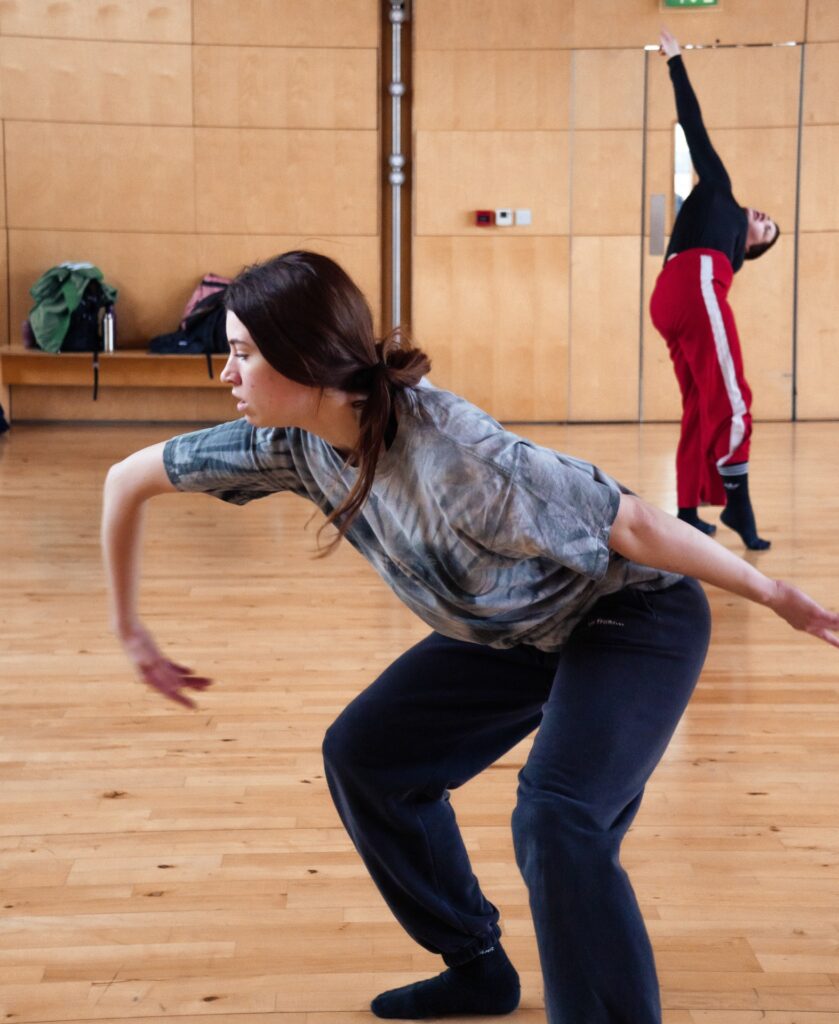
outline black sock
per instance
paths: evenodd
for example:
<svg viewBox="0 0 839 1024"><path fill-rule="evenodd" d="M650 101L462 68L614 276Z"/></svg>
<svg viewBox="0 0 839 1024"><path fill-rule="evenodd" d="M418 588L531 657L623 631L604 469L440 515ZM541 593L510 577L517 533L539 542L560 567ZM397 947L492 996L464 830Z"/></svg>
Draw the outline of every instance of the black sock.
<svg viewBox="0 0 839 1024"><path fill-rule="evenodd" d="M371 1007L374 1014L381 1018L418 1019L457 1015L498 1015L510 1013L517 1008L520 996L519 976L498 942L465 964L451 967L436 977L382 993L373 1000Z"/></svg>
<svg viewBox="0 0 839 1024"><path fill-rule="evenodd" d="M716 530L716 526L699 518L697 511L697 507L679 507L677 518L693 526L709 536L715 534Z"/></svg>
<svg viewBox="0 0 839 1024"><path fill-rule="evenodd" d="M764 550L770 548L771 542L758 537L755 519L748 490L748 472L738 475L721 477L726 493L726 505L720 517L724 524L738 533L749 550Z"/></svg>

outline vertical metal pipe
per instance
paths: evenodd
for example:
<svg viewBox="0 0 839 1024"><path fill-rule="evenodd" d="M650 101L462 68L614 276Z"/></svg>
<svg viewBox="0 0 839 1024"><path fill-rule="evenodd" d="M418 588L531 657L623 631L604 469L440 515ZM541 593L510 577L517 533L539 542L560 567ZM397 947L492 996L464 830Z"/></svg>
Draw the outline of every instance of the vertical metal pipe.
<svg viewBox="0 0 839 1024"><path fill-rule="evenodd" d="M391 282L392 299L391 308L391 327L396 327L401 323L402 295L402 263L401 259L402 235L401 211L402 187L405 182L405 162L401 141L402 97L405 93L405 85L402 79L402 25L408 17L407 0L390 0L391 43L392 47L391 78L388 91L391 97L392 122L388 180L391 187L391 261L392 265Z"/></svg>

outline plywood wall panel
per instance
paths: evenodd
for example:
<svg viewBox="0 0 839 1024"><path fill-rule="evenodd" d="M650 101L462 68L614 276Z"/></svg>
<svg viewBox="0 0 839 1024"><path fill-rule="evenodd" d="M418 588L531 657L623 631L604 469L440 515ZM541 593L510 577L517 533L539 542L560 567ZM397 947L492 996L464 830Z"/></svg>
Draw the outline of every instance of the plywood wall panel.
<svg viewBox="0 0 839 1024"><path fill-rule="evenodd" d="M807 40L812 41L839 41L839 6L835 0L808 0L807 15Z"/></svg>
<svg viewBox="0 0 839 1024"><path fill-rule="evenodd" d="M239 45L332 47L378 47L380 6L376 0L240 0L193 0L194 12L195 42Z"/></svg>
<svg viewBox="0 0 839 1024"><path fill-rule="evenodd" d="M803 102L803 121L805 125L824 124L836 124L839 120L839 106L836 99L839 94L839 42L809 43L806 50ZM836 12L839 14L839 3Z"/></svg>
<svg viewBox="0 0 839 1024"><path fill-rule="evenodd" d="M572 163L572 227L574 235L624 235L641 232L641 207L643 136L641 131L602 131L579 131L574 133Z"/></svg>
<svg viewBox="0 0 839 1024"><path fill-rule="evenodd" d="M839 232L832 231L815 234L802 234L799 249L799 339L797 366L798 414L801 419L839 418L839 318L837 314L837 283L839 279Z"/></svg>
<svg viewBox="0 0 839 1024"><path fill-rule="evenodd" d="M65 230L143 231L195 231L193 136L190 128L62 124L42 122L6 122L6 160L8 216L11 227Z"/></svg>
<svg viewBox="0 0 839 1024"><path fill-rule="evenodd" d="M639 363L639 316L640 245L638 237L590 238L576 236L572 239L570 381L569 419L573 421L612 421L638 419Z"/></svg>
<svg viewBox="0 0 839 1024"><path fill-rule="evenodd" d="M417 132L415 140L416 233L420 235L486 234L490 231L515 231L517 236L528 234L568 234L568 136L566 132L465 132ZM474 211L501 207L531 208L532 226L503 229L475 227Z"/></svg>
<svg viewBox="0 0 839 1024"><path fill-rule="evenodd" d="M211 126L312 128L377 128L378 79L376 49L336 49L221 46L196 46L194 50L195 72L195 124Z"/></svg>
<svg viewBox="0 0 839 1024"><path fill-rule="evenodd" d="M801 51L800 47L768 47L738 48L690 50L683 53L683 61L702 110L703 120L711 133L718 128L797 127ZM669 128L676 120L675 102L667 62L655 54L649 56L648 124L651 129Z"/></svg>
<svg viewBox="0 0 839 1024"><path fill-rule="evenodd" d="M418 129L455 130L560 130L569 128L569 108L571 89L571 51L541 50L487 51L465 50L421 50L416 53L414 72L415 86L414 126Z"/></svg>
<svg viewBox="0 0 839 1024"><path fill-rule="evenodd" d="M374 131L341 131L196 128L196 199L199 225L208 233L221 232L265 234L312 232L328 234L378 234L378 136Z"/></svg>
<svg viewBox="0 0 839 1024"><path fill-rule="evenodd" d="M100 122L120 124L185 125L192 124L191 48L187 45L170 45L0 37L0 86L2 90L2 116L11 119L68 122Z"/></svg>
<svg viewBox="0 0 839 1024"><path fill-rule="evenodd" d="M568 238L448 238L416 238L414 244L414 337L432 358L431 381L465 396L499 418L511 420L563 420L567 414Z"/></svg>
<svg viewBox="0 0 839 1024"><path fill-rule="evenodd" d="M192 0L4 0L0 10L0 34L52 38L74 38L189 43L191 39L191 16Z"/></svg>
<svg viewBox="0 0 839 1024"><path fill-rule="evenodd" d="M574 88L574 110L573 121L575 129L618 129L641 128L644 120L644 67L645 55L642 50L578 50L574 52L573 66Z"/></svg>
<svg viewBox="0 0 839 1024"><path fill-rule="evenodd" d="M573 22L574 0L517 0L513 10L508 0L423 0L415 5L415 43L417 50L440 49L508 50L519 49L546 49L567 48L573 46Z"/></svg>
<svg viewBox="0 0 839 1024"><path fill-rule="evenodd" d="M836 168L839 157L839 124L816 126L804 126L802 136L800 229L804 232L839 231L839 190L836 186Z"/></svg>
<svg viewBox="0 0 839 1024"><path fill-rule="evenodd" d="M744 206L751 206L769 213L777 220L783 231L792 231L795 220L797 128L754 128L747 129L716 129L713 140L730 176L735 197Z"/></svg>

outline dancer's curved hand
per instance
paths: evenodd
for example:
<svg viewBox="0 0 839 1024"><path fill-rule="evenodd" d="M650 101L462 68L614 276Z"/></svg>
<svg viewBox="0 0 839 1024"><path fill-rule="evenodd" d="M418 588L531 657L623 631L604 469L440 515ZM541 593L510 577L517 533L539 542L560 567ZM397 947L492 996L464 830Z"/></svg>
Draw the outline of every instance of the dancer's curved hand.
<svg viewBox="0 0 839 1024"><path fill-rule="evenodd" d="M135 670L136 675L141 681L167 698L186 707L197 708L197 704L182 692L187 689L202 691L212 684L212 679L194 676L191 669L179 665L164 657L150 633L143 627L138 625L119 637L125 651Z"/></svg>
<svg viewBox="0 0 839 1024"><path fill-rule="evenodd" d="M660 33L660 47L659 54L669 59L680 54L681 50L680 46L677 40L668 30L661 28Z"/></svg>
<svg viewBox="0 0 839 1024"><path fill-rule="evenodd" d="M798 588L784 581L774 580L774 593L767 605L794 628L808 633L821 639L835 647L839 647L839 614L829 611L821 606Z"/></svg>

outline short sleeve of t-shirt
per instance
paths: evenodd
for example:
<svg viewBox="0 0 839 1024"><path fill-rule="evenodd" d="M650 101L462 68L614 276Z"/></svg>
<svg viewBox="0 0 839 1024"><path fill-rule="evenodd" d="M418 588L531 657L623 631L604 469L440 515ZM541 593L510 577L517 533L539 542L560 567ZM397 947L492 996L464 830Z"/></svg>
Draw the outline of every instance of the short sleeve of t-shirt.
<svg viewBox="0 0 839 1024"><path fill-rule="evenodd" d="M164 467L172 484L180 491L203 492L237 505L243 505L254 499L287 490L302 494L301 483L293 461L285 429L256 429L243 419L210 428L177 436L166 443L163 454Z"/></svg>
<svg viewBox="0 0 839 1024"><path fill-rule="evenodd" d="M609 534L619 507L621 490L617 483L593 465L523 441L516 446L514 475L498 522L492 548L502 554L512 557L540 557L556 562L589 579L598 580L605 575L610 561Z"/></svg>

